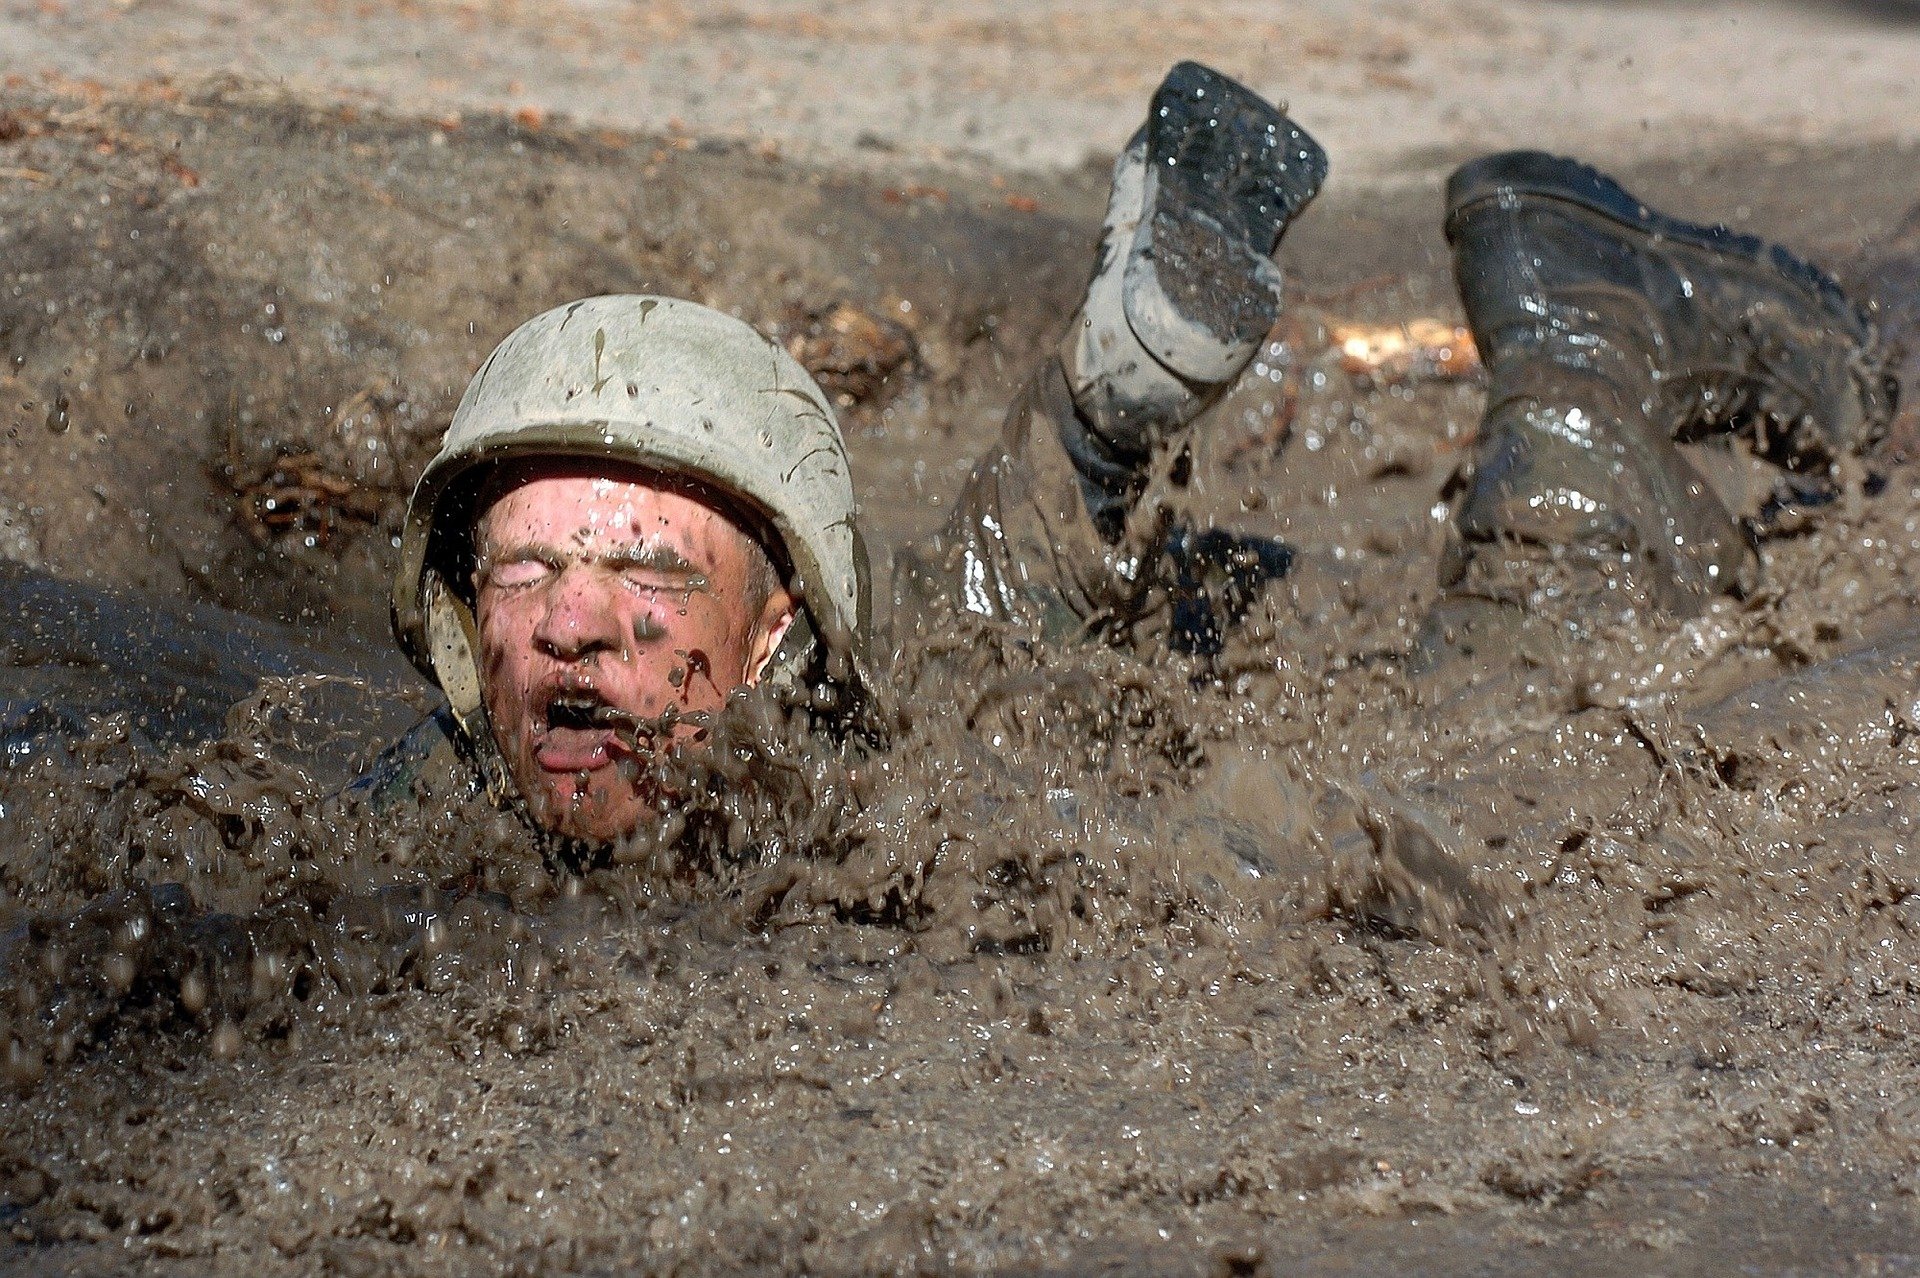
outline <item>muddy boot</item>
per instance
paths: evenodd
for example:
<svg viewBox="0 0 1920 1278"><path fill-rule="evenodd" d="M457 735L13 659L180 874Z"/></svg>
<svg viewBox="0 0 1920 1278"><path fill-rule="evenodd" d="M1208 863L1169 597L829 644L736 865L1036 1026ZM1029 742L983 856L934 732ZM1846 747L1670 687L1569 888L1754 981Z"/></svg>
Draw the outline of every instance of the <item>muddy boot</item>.
<svg viewBox="0 0 1920 1278"><path fill-rule="evenodd" d="M1894 416L1879 460L1891 465L1920 458L1920 205L1916 205L1890 234L1870 243L1849 263L1844 278L1850 295L1859 299L1880 332L1887 352L1887 367L1898 391Z"/></svg>
<svg viewBox="0 0 1920 1278"><path fill-rule="evenodd" d="M1079 472L1090 511L1104 536L1116 538L1155 448L1217 399L1247 365L1281 311L1281 274L1270 258L1289 222L1317 192L1327 172L1324 151L1281 112L1237 83L1193 62L1175 65L1152 100L1147 122L1117 162L1097 262L1081 309L1063 344L1062 361L1077 413L1061 425L1061 440Z"/></svg>
<svg viewBox="0 0 1920 1278"><path fill-rule="evenodd" d="M1689 224L1653 212L1603 174L1575 162L1533 151L1491 156L1459 169L1449 182L1447 231L1461 297L1492 382L1471 465L1453 480L1454 526L1441 571L1442 592L1416 643L1416 669L1429 671L1464 656L1478 663L1557 665L1575 653L1595 622L1694 615L1716 594L1749 589L1760 567L1750 539L1674 443L1733 428L1748 430L1757 453L1806 478L1830 474L1839 456L1865 447L1886 426L1892 400L1873 326L1829 277L1782 249L1722 228Z"/></svg>

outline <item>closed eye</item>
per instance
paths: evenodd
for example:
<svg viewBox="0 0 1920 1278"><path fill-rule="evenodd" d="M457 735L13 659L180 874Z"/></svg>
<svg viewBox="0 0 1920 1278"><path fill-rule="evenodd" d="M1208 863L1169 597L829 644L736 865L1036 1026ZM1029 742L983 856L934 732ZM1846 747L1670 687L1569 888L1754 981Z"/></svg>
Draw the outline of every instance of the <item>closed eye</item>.
<svg viewBox="0 0 1920 1278"><path fill-rule="evenodd" d="M704 589L708 580L698 572L665 570L656 567L635 565L620 570L620 579L631 589L646 592L690 592Z"/></svg>
<svg viewBox="0 0 1920 1278"><path fill-rule="evenodd" d="M646 547L629 554L608 555L602 562L627 585L634 590L683 592L704 589L708 579L682 556L669 548Z"/></svg>
<svg viewBox="0 0 1920 1278"><path fill-rule="evenodd" d="M549 579L558 569L554 565L536 558L517 558L509 560L490 562L484 567L482 575L484 583L503 590L516 590L538 585Z"/></svg>

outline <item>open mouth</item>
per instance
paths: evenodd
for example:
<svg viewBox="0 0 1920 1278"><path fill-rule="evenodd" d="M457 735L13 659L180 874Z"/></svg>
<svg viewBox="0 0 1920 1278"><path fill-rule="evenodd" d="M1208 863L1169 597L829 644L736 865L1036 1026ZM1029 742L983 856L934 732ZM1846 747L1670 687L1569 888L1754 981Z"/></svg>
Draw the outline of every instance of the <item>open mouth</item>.
<svg viewBox="0 0 1920 1278"><path fill-rule="evenodd" d="M606 766L622 755L649 752L671 737L685 720L672 705L659 718L645 718L611 704L591 687L565 686L551 692L541 704L543 722L539 724L534 743L535 757L548 771L585 772ZM704 716L694 716L691 738L697 741L705 738Z"/></svg>
<svg viewBox="0 0 1920 1278"><path fill-rule="evenodd" d="M577 691L571 691L550 697L544 710L548 729L565 729L581 731L606 730L630 725L633 717L607 703L596 695Z"/></svg>
<svg viewBox="0 0 1920 1278"><path fill-rule="evenodd" d="M609 765L621 751L623 740L632 734L633 716L608 703L592 689L567 686L549 695L542 705L543 722L536 736L535 755L543 769L559 772L587 772Z"/></svg>

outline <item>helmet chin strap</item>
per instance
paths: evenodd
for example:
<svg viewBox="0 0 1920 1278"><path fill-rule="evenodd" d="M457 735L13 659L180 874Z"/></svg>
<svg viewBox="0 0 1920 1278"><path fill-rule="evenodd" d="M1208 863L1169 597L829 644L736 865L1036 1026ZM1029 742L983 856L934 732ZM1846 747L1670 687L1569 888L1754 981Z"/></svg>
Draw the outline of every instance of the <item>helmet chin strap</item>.
<svg viewBox="0 0 1920 1278"><path fill-rule="evenodd" d="M479 646L477 627L471 611L451 590L438 570L423 573L426 630L432 665L458 727L465 739L491 799L497 803L515 795L507 770L493 737L485 706L476 657Z"/></svg>

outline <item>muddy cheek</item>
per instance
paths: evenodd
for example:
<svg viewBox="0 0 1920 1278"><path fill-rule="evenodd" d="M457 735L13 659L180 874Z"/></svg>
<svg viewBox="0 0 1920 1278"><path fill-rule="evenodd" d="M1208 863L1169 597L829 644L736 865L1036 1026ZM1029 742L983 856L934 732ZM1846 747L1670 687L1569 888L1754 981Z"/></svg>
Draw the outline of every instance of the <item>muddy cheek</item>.
<svg viewBox="0 0 1920 1278"><path fill-rule="evenodd" d="M714 677L712 660L703 648L690 648L683 654L686 664L683 685L678 685L681 689L681 700L684 705L692 702L698 683L704 683L716 704L726 696L727 689L722 689Z"/></svg>
<svg viewBox="0 0 1920 1278"><path fill-rule="evenodd" d="M484 619L480 627L480 649L478 656L483 691L490 705L499 691L510 686L513 664L511 657L513 646L510 633L504 633L505 627Z"/></svg>
<svg viewBox="0 0 1920 1278"><path fill-rule="evenodd" d="M483 696L493 736L518 784L532 800L534 791L544 788L544 780L532 766L534 712L532 702L533 673L529 661L515 658L519 650L510 631L504 635L496 628L491 636L483 629L480 657Z"/></svg>

